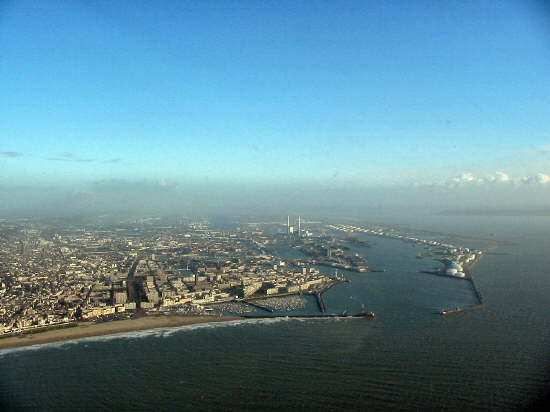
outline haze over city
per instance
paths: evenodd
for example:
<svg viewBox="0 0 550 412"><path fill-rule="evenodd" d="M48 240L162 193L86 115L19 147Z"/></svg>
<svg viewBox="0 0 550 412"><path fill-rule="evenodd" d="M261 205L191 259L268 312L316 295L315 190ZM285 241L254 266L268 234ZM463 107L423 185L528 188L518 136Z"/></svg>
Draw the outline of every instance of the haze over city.
<svg viewBox="0 0 550 412"><path fill-rule="evenodd" d="M544 0L61 0L0 0L0 411L345 411L400 410L491 411L546 410L549 403L550 279L550 1Z"/></svg>
<svg viewBox="0 0 550 412"><path fill-rule="evenodd" d="M548 10L542 2L415 2L414 6L406 2L221 2L214 7L204 2L127 2L77 2L3 1L0 6L0 125L0 214L110 213L115 212L171 213L272 212L328 210L364 207L375 209L410 207L435 212L451 208L494 210L540 211L550 202L549 56Z"/></svg>

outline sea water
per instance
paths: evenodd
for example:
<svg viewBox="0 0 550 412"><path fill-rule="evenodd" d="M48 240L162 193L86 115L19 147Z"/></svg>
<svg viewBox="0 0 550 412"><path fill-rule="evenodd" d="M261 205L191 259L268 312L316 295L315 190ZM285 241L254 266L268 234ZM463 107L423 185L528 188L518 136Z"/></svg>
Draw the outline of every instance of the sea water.
<svg viewBox="0 0 550 412"><path fill-rule="evenodd" d="M40 410L63 411L96 410L116 411L123 410L157 411L188 410L377 410L385 409L512 410L526 406L540 395L548 381L550 322L550 218L426 217L392 222L416 228L506 241L481 259L471 271L485 299L485 308L449 316L437 315L440 309L476 304L469 282L419 273L439 265L431 259L417 259L420 248L397 240L366 236L373 246L363 250L373 268L386 270L380 273L340 272L352 282L336 285L325 294L328 312L359 311L362 305L376 313L376 319L266 319L195 325L136 332L0 351L0 401L5 410ZM315 303L312 299L301 312L316 311ZM474 241L454 239L455 243L467 244Z"/></svg>

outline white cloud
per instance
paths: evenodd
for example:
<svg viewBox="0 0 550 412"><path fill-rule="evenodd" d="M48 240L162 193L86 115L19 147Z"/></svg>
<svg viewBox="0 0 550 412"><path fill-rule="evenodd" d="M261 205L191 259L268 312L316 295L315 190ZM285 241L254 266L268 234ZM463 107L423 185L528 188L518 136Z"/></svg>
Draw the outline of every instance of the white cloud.
<svg viewBox="0 0 550 412"><path fill-rule="evenodd" d="M548 145L544 145L536 146L534 149L535 151L541 153L550 153L550 144L546 144Z"/></svg>
<svg viewBox="0 0 550 412"><path fill-rule="evenodd" d="M513 180L510 175L504 172L499 171L492 175L487 176L481 179L483 183L509 183L513 181Z"/></svg>
<svg viewBox="0 0 550 412"><path fill-rule="evenodd" d="M468 173L462 173L462 174L451 179L449 183L452 185L460 185L465 184L472 183L476 181L476 177L471 173L467 172Z"/></svg>
<svg viewBox="0 0 550 412"><path fill-rule="evenodd" d="M469 172L456 176L448 180L444 185L448 187L466 187L486 185L515 186L523 185L527 184L532 185L550 185L550 175L542 173L538 173L534 175L515 178L507 173L499 171L491 175L487 175L482 177L479 177Z"/></svg>
<svg viewBox="0 0 550 412"><path fill-rule="evenodd" d="M537 174L533 176L529 176L521 178L521 183L530 184L538 184L543 185L550 184L550 175L545 174L541 173L537 173Z"/></svg>

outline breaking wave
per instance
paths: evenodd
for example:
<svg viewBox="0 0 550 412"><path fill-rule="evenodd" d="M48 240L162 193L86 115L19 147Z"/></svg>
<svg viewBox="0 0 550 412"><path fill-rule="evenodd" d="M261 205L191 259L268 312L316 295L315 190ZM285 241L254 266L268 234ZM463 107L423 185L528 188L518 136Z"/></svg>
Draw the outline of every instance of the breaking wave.
<svg viewBox="0 0 550 412"><path fill-rule="evenodd" d="M168 337L179 333L200 330L257 325L274 324L284 322L298 322L313 321L340 320L337 318L315 319L301 318L275 317L273 318L249 319L241 319L228 321L199 323L188 325L165 327L135 331L121 332L105 335L77 338L55 342L43 343L13 348L9 348L0 350L0 358L11 354L28 351L33 351L45 349L64 349L73 345L84 344L91 342L103 342L122 339L136 339L152 337Z"/></svg>

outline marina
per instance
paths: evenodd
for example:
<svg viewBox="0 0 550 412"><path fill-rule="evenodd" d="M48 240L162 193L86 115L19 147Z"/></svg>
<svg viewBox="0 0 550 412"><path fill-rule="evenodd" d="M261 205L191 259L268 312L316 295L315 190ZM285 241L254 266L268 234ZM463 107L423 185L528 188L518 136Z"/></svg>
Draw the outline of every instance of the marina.
<svg viewBox="0 0 550 412"><path fill-rule="evenodd" d="M299 309L303 309L306 305L306 302L304 297L300 295L291 295L289 296L279 297L259 299L255 300L252 302L246 302L250 305L266 311L272 312L277 311L291 311Z"/></svg>

